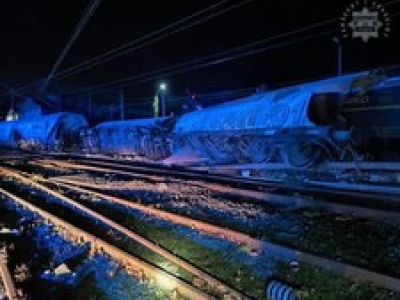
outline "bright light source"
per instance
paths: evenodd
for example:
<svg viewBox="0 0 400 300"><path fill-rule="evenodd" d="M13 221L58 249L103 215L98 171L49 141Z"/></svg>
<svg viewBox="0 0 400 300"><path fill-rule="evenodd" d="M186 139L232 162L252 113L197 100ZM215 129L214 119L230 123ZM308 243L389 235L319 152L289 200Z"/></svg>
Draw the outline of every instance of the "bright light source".
<svg viewBox="0 0 400 300"><path fill-rule="evenodd" d="M167 84L165 83L160 83L159 87L161 91L166 91L167 89Z"/></svg>
<svg viewBox="0 0 400 300"><path fill-rule="evenodd" d="M156 282L161 289L169 291L174 290L172 289L176 288L176 282L171 278L162 274L156 274L155 279Z"/></svg>

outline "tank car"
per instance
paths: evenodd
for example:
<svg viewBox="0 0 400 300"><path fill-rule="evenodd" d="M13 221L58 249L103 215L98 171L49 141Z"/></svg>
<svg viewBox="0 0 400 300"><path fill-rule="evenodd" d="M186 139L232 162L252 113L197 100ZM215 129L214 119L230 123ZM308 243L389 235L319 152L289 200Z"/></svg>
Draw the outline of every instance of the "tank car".
<svg viewBox="0 0 400 300"><path fill-rule="evenodd" d="M359 151L369 160L382 161L394 160L398 161L400 157L400 77L387 77L382 70L378 70L363 77L359 78L353 82L344 102L341 107L342 115L346 118L346 122L353 126L353 140Z"/></svg>
<svg viewBox="0 0 400 300"><path fill-rule="evenodd" d="M168 157L170 154L167 136L167 130L168 118L149 118L145 119L141 119L103 122L91 128L89 128L81 132L81 139L87 152L92 153L99 153L109 155L140 156L148 158L152 160L159 160Z"/></svg>
<svg viewBox="0 0 400 300"><path fill-rule="evenodd" d="M68 149L79 146L77 145L78 138L77 134L82 127L87 127L87 120L81 115L73 113L61 112L62 113L38 116L35 118L23 119L12 121L0 122L0 145L4 147L17 148L28 150L52 150L56 151Z"/></svg>
<svg viewBox="0 0 400 300"><path fill-rule="evenodd" d="M255 94L242 99L186 114L178 119L173 130L173 153L177 153L185 149L196 151L199 156L212 164L228 164L282 162L301 168L313 166L323 161L329 160L354 159L360 150L369 151L365 146L365 141L371 138L371 132L380 130L400 137L398 126L394 128L389 125L385 110L380 110L379 118L374 115L380 108L349 106L354 93L360 92L357 82L368 82L367 88L374 103L394 103L399 90L388 91L389 84L399 79L384 80L388 86L382 86L382 81L377 74L366 72L358 73ZM393 120L399 117L399 109L389 117ZM389 94L395 95L388 101ZM361 87L361 93L365 91L365 87Z"/></svg>

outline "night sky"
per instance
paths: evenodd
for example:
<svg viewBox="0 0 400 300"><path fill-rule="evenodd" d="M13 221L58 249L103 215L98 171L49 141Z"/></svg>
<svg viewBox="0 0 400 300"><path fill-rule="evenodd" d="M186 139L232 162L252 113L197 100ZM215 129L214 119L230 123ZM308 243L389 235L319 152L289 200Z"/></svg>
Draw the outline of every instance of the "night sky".
<svg viewBox="0 0 400 300"><path fill-rule="evenodd" d="M254 0L238 8L188 29L91 69L51 84L48 90L53 92L78 90L83 87L100 84L128 76L142 74L230 49L326 20L340 17L352 1L333 1ZM17 87L46 77L90 2L85 0L56 0L52 1L34 0L3 0L0 7L0 34L2 42L0 48L0 82ZM342 37L340 32L284 46L209 67L179 74L158 77L168 82L171 94L182 95L187 87L200 93L205 93L256 86L262 84L271 85L310 78L321 78L335 75L336 61L335 44L331 41L334 35ZM59 70L73 66L87 59L140 37L218 2L201 0L175 1L141 1L103 0L64 60ZM399 34L399 16L392 17L389 37L372 39L365 43L359 38L343 39L343 70L348 72L398 64L400 51ZM131 96L148 97L155 90L158 80L154 78L147 81L133 83L127 87ZM296 39L340 28L339 20L318 28L269 43L273 45L289 42ZM400 11L400 5L396 3L385 8L391 17ZM228 1L225 7L242 1Z"/></svg>

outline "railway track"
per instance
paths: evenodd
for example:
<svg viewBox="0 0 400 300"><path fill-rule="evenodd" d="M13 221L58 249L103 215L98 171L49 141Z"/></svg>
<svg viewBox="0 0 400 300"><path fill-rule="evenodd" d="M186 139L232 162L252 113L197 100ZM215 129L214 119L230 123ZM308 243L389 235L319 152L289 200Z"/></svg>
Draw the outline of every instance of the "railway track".
<svg viewBox="0 0 400 300"><path fill-rule="evenodd" d="M260 178L248 178L241 176L236 176L220 174L216 171L224 166L217 166L213 168L203 168L189 167L174 165L170 166L162 164L120 160L107 157L89 157L84 155L60 154L55 153L51 154L43 153L42 155L34 154L29 154L24 158L27 160L46 161L60 164L61 162L64 164L74 163L79 166L84 170L91 170L90 167L95 167L99 170L114 172L116 171L127 172L131 174L140 174L140 176L157 176L172 177L181 179L201 181L207 183L213 183L222 184L234 188L256 191L273 191L280 194L295 193L314 196L321 196L328 199L345 196L348 201L373 200L379 197L380 201L399 202L397 199L400 194L400 188L391 186L340 183L317 181L306 181L301 183L295 182L286 183L281 180L277 181ZM393 172L400 171L400 163L372 162L361 162L357 165L349 162L335 162L327 164L326 168L345 170L353 170L359 166L359 172L372 170ZM274 167L279 169L284 167L279 165Z"/></svg>
<svg viewBox="0 0 400 300"><path fill-rule="evenodd" d="M255 176L250 177L234 175L239 173L230 171L260 170L275 171L300 171L288 165L289 164L273 163L243 165L234 165L226 166L222 165L208 166L190 166L175 164L168 164L119 159L106 156L92 156L77 154L55 153L51 154L47 153L43 153L43 157L50 157L60 160L91 161L95 161L103 163L120 164L140 169L144 172L150 171L154 174L158 172L158 174L164 174L174 170L176 176L205 176L205 180L209 179L213 181L224 180L234 177L243 180L244 183L259 182L268 182L268 179ZM400 162L379 162L357 161L355 162L328 162L319 168L313 169L300 169L301 173L312 170L324 172L328 170L334 170L337 172L354 172L356 175L364 172L387 172L392 174L400 171Z"/></svg>
<svg viewBox="0 0 400 300"><path fill-rule="evenodd" d="M329 184L322 182L299 183L293 182L287 183L280 181L270 181L258 178L247 178L240 176L232 176L220 174L208 173L207 171L195 170L188 168L175 166L171 167L160 164L150 164L116 160L105 158L93 158L82 156L72 156L60 155L51 160L54 161L72 162L77 164L102 168L107 168L122 171L133 172L138 174L151 175L168 176L183 179L190 179L213 183L218 183L227 185L233 188L245 188L249 190L273 190L277 192L289 192L306 193L309 195L321 195L325 197L343 196L356 199L370 199L379 194L382 200L394 201L400 194L400 189L395 187L370 186L364 185L362 186L369 190L365 191L360 190L360 185L353 185L345 184L341 185ZM398 169L389 168L390 164L384 163L377 164L375 163L371 165L367 164L365 169L377 169L380 165L383 170L389 169L391 172ZM350 164L342 164L338 166L343 169L350 168ZM342 191L342 186L346 186L346 191Z"/></svg>
<svg viewBox="0 0 400 300"><path fill-rule="evenodd" d="M0 250L0 286L1 284L4 286L5 294L6 295L8 300L18 300L22 299L18 296L17 290L15 286L15 284L9 269L8 270L7 263L8 257L6 252L1 249Z"/></svg>
<svg viewBox="0 0 400 300"><path fill-rule="evenodd" d="M400 291L400 279L395 278L353 266L349 264L341 263L295 249L293 249L254 238L246 234L208 223L189 218L176 214L164 211L159 209L136 203L131 202L120 198L111 196L91 190L77 187L77 185L86 185L61 179L61 180L56 179L52 181L58 184L62 187L77 192L94 196L108 201L112 203L116 203L124 206L129 207L154 216L165 219L171 222L200 230L208 234L226 238L240 245L246 245L251 252L260 252L275 253L289 257L295 260L323 268L338 275L355 279L365 282L373 282L374 284L398 291Z"/></svg>
<svg viewBox="0 0 400 300"><path fill-rule="evenodd" d="M330 212L350 214L361 217L383 220L389 220L393 222L400 222L400 189L378 187L374 188L370 187L365 191L361 190L365 187L358 185L353 186L328 183L324 184L311 182L306 186L302 185L294 186L286 184L271 182L262 182L240 178L230 178L225 176L222 185L220 179L213 183L212 179L214 175L210 178L201 176L201 181L197 180L193 184L199 185L216 192L233 194L251 199L288 205L295 207L306 207L322 209ZM162 182L168 180L166 174L170 177L180 176L175 174L175 170L163 171L163 175L148 174L148 169L143 170L145 174L141 174L142 170L139 168L112 163L104 163L95 161L89 162L76 161L78 162L47 160L37 160L38 164L58 166L66 169L128 176L133 179L144 179L154 182ZM247 186L246 183L252 183Z"/></svg>
<svg viewBox="0 0 400 300"><path fill-rule="evenodd" d="M166 164L122 159L99 155L92 156L79 154L67 153L47 153L49 152L38 153L20 152L22 153L11 155L2 155L6 157L29 160L34 159L50 159L80 162L94 162L100 165L108 165L106 164L118 165L122 167L128 167L132 170L142 174L150 174L167 175L173 172L175 177L201 179L205 181L228 183L234 179L235 183L231 182L232 186L250 185L251 186L263 184L267 187L270 184L282 183L282 179L276 180L254 176L248 177L235 175L224 171L229 170L248 170L253 169L257 170L282 171L299 171L302 173L309 171L309 169L299 170L293 168L286 164L275 163L271 164L230 165L226 166L222 165L210 166L190 166L175 164ZM330 162L317 169L312 169L312 171L321 171L334 170L338 172L354 172L358 174L368 172L387 172L391 174L398 174L400 171L400 162L375 162L361 161L359 162ZM296 183L291 181L292 189L298 189L298 187L292 185ZM400 180L395 176L396 186ZM375 192L380 192L383 190L378 187ZM393 191L398 194L399 190L394 188ZM306 189L307 185L300 187ZM315 184L314 188L319 187ZM357 190L356 186L353 190Z"/></svg>
<svg viewBox="0 0 400 300"><path fill-rule="evenodd" d="M350 264L342 263L328 259L302 251L300 251L276 244L268 243L262 240L256 239L246 234L204 222L196 220L148 206L130 202L120 198L111 196L107 194L93 191L100 186L98 186L70 179L66 176L43 179L41 176L35 176L30 184L34 184L34 181L38 181L42 183L48 183L57 184L64 189L77 192L81 194L87 194L118 204L138 210L144 213L164 219L174 223L197 229L202 232L212 235L226 238L240 245L245 245L250 251L259 252L278 253L302 262L321 267L341 276L356 279L360 281L371 282L395 291L399 291L400 283L398 278L361 268ZM165 181L168 176L174 177L173 172L168 175L155 175L151 173L141 174L140 171L134 171L129 168L120 170L118 165L86 164L81 162L59 161L38 159L36 162L43 164L61 166L67 169L84 170L97 173L110 174L117 174L137 179L141 179L145 178L150 181L159 183ZM335 209L341 212L348 212L352 213L352 209L360 215L367 217L389 218L390 220L395 221L399 219L396 212L383 211L379 209L360 208L355 206L343 205L339 210L337 203L328 209ZM276 192L276 188L254 188L249 190L238 187L225 186L223 191L237 192L242 191L244 195L257 198L261 200L271 200L271 197L267 195L266 191L271 192ZM301 200L293 200L293 196L283 195L279 195L274 201L285 204L294 203L299 206L309 206L314 200L305 199ZM197 184L204 187L214 189L214 191L221 192L221 185L210 182L192 180ZM388 196L390 200L396 202L396 191L392 191ZM167 182L174 181L170 177ZM319 203L319 207L325 206Z"/></svg>
<svg viewBox="0 0 400 300"><path fill-rule="evenodd" d="M143 272L149 278L157 278L168 283L172 289L177 291L186 297L196 299L212 299L212 298L198 289L162 270L158 269L144 261L139 259L93 235L69 223L26 201L14 194L10 193L4 189L0 189L0 194L1 194L8 199L32 212L36 213L45 220L54 224L63 231L63 234L74 240L82 240L90 243L92 252L96 253L96 252L100 251L109 255L113 258L129 271L138 272Z"/></svg>
<svg viewBox="0 0 400 300"><path fill-rule="evenodd" d="M48 188L43 185L13 171L8 169L0 168L2 175L15 179L24 184L37 189L53 197L92 218L125 235L131 239L145 247L177 265L192 275L192 282L200 280L204 284L206 292L184 282L178 278L174 277L171 286L190 299L214 299L215 295L223 296L230 299L250 299L249 297L216 278L199 269L195 266L170 252L160 247L154 243L123 227L111 220L84 206ZM132 256L90 234L87 233L61 220L39 208L6 191L1 188L0 192L14 201L50 220L56 224L61 226L91 242L94 247L108 249L106 252L119 260L121 259L129 261L130 264L139 265L138 259ZM150 269L150 265L142 266L153 278L161 272L162 276L166 278L168 283L171 279L171 275L161 270Z"/></svg>

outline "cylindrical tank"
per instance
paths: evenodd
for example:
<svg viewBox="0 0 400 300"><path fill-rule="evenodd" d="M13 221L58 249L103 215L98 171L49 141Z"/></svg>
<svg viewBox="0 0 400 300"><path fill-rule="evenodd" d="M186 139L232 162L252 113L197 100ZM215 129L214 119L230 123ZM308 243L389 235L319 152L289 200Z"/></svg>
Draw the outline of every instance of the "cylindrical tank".
<svg viewBox="0 0 400 300"><path fill-rule="evenodd" d="M182 152L189 152L194 151L201 161L206 161L210 164L238 164L277 162L286 162L296 167L306 167L338 155L336 141L331 140L330 129L338 119L336 114L337 102L341 99L341 95L348 93L352 82L366 73L360 73L337 77L275 90L259 93L230 102L218 105L186 114L178 119L173 130L173 153L177 155ZM307 152L317 153L310 157Z"/></svg>
<svg viewBox="0 0 400 300"><path fill-rule="evenodd" d="M65 143L74 143L71 138L78 129L84 127L88 126L86 119L82 115L73 113L62 112L60 113L40 116L33 119L30 118L0 123L2 134L0 134L0 143L5 146L15 147L22 142L31 142L36 144L40 144L43 148L52 149L56 149L65 145Z"/></svg>
<svg viewBox="0 0 400 300"><path fill-rule="evenodd" d="M165 140L163 129L164 123L169 118L149 118L145 119L136 119L120 121L113 121L101 123L94 127L98 141L98 148L101 153L105 154L138 155L145 156L153 159L157 159L164 155L163 149Z"/></svg>

